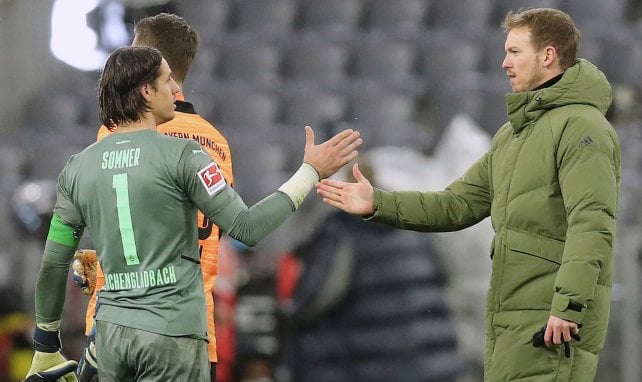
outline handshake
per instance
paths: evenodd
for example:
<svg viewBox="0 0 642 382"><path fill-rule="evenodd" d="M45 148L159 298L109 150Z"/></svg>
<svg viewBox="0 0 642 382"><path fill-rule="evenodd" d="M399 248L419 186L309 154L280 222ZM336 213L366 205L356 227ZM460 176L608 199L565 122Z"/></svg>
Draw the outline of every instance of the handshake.
<svg viewBox="0 0 642 382"><path fill-rule="evenodd" d="M60 321L37 325L33 336L35 352L25 382L98 382L97 367L97 361L95 347L95 331L93 328L88 338L88 344L79 363L73 360L68 360L61 350L61 344L59 334ZM96 283L96 269L97 259L96 252L92 250L77 250L72 267L74 271L73 280L82 290L85 295L92 296Z"/></svg>

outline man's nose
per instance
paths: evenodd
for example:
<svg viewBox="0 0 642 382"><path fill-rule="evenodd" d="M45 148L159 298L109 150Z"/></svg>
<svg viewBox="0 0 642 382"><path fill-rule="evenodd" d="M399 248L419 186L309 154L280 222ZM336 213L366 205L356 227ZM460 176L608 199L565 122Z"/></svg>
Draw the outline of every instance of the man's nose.
<svg viewBox="0 0 642 382"><path fill-rule="evenodd" d="M509 63L506 57L502 62L502 68L506 69L507 68L511 65Z"/></svg>

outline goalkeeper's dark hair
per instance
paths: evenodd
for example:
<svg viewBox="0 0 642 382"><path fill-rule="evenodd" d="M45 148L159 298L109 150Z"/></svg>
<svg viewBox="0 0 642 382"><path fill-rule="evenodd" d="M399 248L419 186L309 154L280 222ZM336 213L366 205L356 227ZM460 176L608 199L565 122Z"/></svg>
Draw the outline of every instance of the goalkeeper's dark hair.
<svg viewBox="0 0 642 382"><path fill-rule="evenodd" d="M157 89L156 82L160 74L160 68L163 57L157 49L146 47L122 47L114 51L107 60L99 81L99 97L100 122L110 129L116 128L115 126L131 122L139 121L143 113L150 110L138 88L148 83L153 89Z"/></svg>
<svg viewBox="0 0 642 382"><path fill-rule="evenodd" d="M200 42L200 38L198 32L181 17L174 14L165 13L161 13L153 16L146 17L137 22L134 28L134 44L137 46L148 46L158 49L166 60L172 70L173 77L179 82L183 82L196 55Z"/></svg>

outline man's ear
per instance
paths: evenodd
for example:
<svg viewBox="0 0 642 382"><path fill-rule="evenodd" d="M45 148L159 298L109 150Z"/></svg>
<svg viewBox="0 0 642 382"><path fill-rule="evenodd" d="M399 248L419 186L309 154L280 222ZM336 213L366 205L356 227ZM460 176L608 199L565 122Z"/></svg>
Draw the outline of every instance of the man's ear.
<svg viewBox="0 0 642 382"><path fill-rule="evenodd" d="M148 102L151 101L150 92L150 84L145 84L141 86L140 86L139 90L144 99Z"/></svg>
<svg viewBox="0 0 642 382"><path fill-rule="evenodd" d="M544 59L542 63L543 66L548 68L556 62L558 58L556 48L552 46L547 46L544 50Z"/></svg>

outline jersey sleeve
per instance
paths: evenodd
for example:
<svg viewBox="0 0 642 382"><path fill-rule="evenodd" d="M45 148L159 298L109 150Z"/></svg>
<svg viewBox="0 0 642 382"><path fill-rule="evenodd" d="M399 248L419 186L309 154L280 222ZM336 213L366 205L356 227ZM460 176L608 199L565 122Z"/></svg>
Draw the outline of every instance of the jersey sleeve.
<svg viewBox="0 0 642 382"><path fill-rule="evenodd" d="M68 168L66 165L58 179L57 198L46 241L40 270L36 284L35 307L36 319L38 323L45 323L60 320L65 299L67 278L70 266L84 229L84 225L80 216L72 202L67 187L67 174Z"/></svg>
<svg viewBox="0 0 642 382"><path fill-rule="evenodd" d="M205 153L197 143L189 142L186 146L180 159L179 170L188 196L200 211L231 237L240 241L252 247L283 223L295 210L293 203L288 196L280 192L276 192L268 196L251 207L247 206L235 190L227 184L225 178L217 165L209 155Z"/></svg>
<svg viewBox="0 0 642 382"><path fill-rule="evenodd" d="M75 156L72 156L67 164L63 169L58 178L56 203L54 207L54 211L62 220L66 224L70 226L84 226L83 220L80 214L72 202L69 177L69 164L74 160Z"/></svg>

